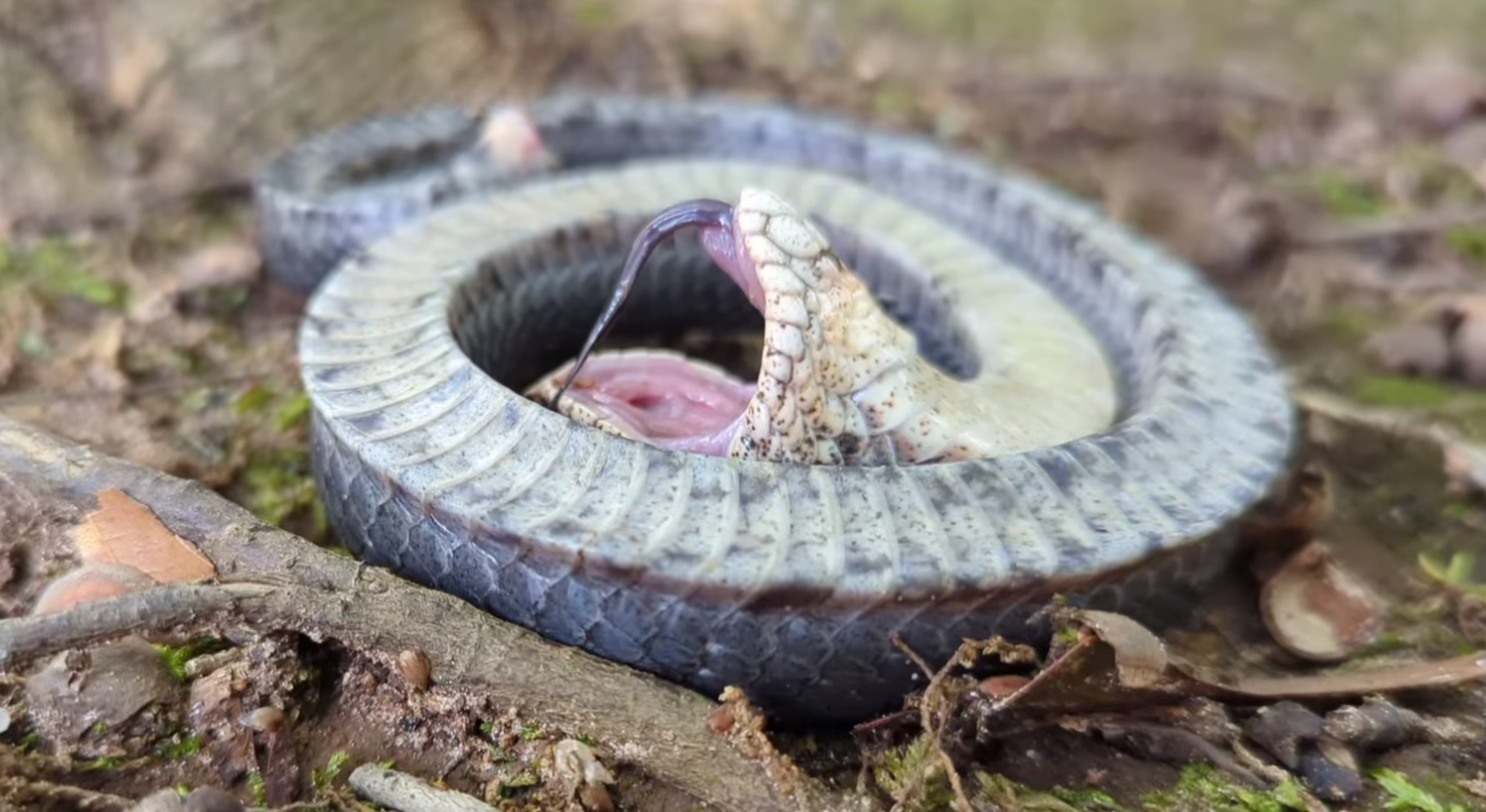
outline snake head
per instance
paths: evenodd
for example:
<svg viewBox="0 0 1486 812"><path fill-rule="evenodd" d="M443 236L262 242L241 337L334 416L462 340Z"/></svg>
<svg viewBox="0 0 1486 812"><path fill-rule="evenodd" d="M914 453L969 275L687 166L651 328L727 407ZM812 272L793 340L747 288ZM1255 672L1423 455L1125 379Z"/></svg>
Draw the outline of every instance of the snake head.
<svg viewBox="0 0 1486 812"><path fill-rule="evenodd" d="M914 338L886 314L861 279L833 251L827 238L813 223L778 196L760 188L744 188L735 205L713 200L690 200L661 212L636 240L615 295L576 360L533 387L527 394L577 421L625 436L688 451L767 461L836 464L912 459L917 449L902 445L913 429L911 421L932 408L936 372L920 364ZM757 380L750 385L713 366L672 353L653 350L591 353L624 301L649 252L663 239L686 225L700 228L703 248L765 317L764 348Z"/></svg>

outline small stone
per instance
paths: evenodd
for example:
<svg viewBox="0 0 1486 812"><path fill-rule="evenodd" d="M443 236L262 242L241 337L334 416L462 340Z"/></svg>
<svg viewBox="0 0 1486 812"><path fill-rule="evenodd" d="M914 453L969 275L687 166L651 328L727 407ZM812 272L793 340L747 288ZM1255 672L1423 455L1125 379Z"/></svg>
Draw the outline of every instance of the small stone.
<svg viewBox="0 0 1486 812"><path fill-rule="evenodd" d="M244 812L245 806L240 799L224 790L213 787L198 787L189 793L185 801L185 812Z"/></svg>
<svg viewBox="0 0 1486 812"><path fill-rule="evenodd" d="M990 699L998 700L1009 696L1019 690L1031 681L1028 677L1020 675L996 675L982 680L979 684L979 691Z"/></svg>
<svg viewBox="0 0 1486 812"><path fill-rule="evenodd" d="M1486 385L1486 295L1478 294L1464 297L1454 302L1446 309L1445 317L1449 335L1449 342L1460 377L1467 382L1476 385Z"/></svg>
<svg viewBox="0 0 1486 812"><path fill-rule="evenodd" d="M255 709L247 714L244 720L246 726L258 732L268 732L277 730L282 727L286 719L286 714L282 709L272 706L264 706Z"/></svg>
<svg viewBox="0 0 1486 812"><path fill-rule="evenodd" d="M399 652L396 659L399 670L407 684L415 690L420 691L426 690L429 686L431 681L431 664L428 657L421 649L413 648Z"/></svg>
<svg viewBox="0 0 1486 812"><path fill-rule="evenodd" d="M1452 163L1471 176L1478 186L1486 189L1486 120L1478 120L1462 125L1450 133L1444 144L1444 151Z"/></svg>
<svg viewBox="0 0 1486 812"><path fill-rule="evenodd" d="M1293 701L1282 701L1260 709L1243 727L1245 735L1268 752L1287 768L1293 770L1299 765L1301 744L1319 739L1323 731L1323 719L1315 713Z"/></svg>
<svg viewBox="0 0 1486 812"><path fill-rule="evenodd" d="M613 812L615 806L611 795L606 787L602 785L584 785L577 791L577 797L584 808L590 812Z"/></svg>
<svg viewBox="0 0 1486 812"><path fill-rule="evenodd" d="M726 706L720 706L708 713L707 722L710 730L716 734L724 734L731 730L736 723L731 709Z"/></svg>
<svg viewBox="0 0 1486 812"><path fill-rule="evenodd" d="M1435 322L1418 322L1403 325L1374 335L1366 344L1366 350L1382 366L1391 371L1405 374L1435 377L1445 375L1450 363L1450 348L1443 327Z"/></svg>
<svg viewBox="0 0 1486 812"><path fill-rule="evenodd" d="M134 806L130 808L129 812L186 812L185 802L181 795L173 788L165 788L152 793L139 800Z"/></svg>
<svg viewBox="0 0 1486 812"><path fill-rule="evenodd" d="M261 259L257 250L249 242L233 239L204 246L191 253L181 263L178 275L178 292L184 293L212 287L247 285L257 280L261 267Z"/></svg>
<svg viewBox="0 0 1486 812"><path fill-rule="evenodd" d="M1433 54L1420 59L1405 67L1395 76L1389 93L1391 106L1395 115L1405 126L1427 133L1439 133L1450 129L1486 109L1486 78L1479 70L1456 57L1446 54Z"/></svg>
<svg viewBox="0 0 1486 812"><path fill-rule="evenodd" d="M1386 750L1409 742L1419 737L1424 729L1423 719L1416 713L1393 704L1385 700L1368 701L1360 706L1341 706L1328 713L1325 720L1325 733L1339 741L1368 750Z"/></svg>
<svg viewBox="0 0 1486 812"><path fill-rule="evenodd" d="M1305 747L1302 751L1297 771L1302 781L1311 792L1322 799L1343 802L1351 799L1363 790L1363 784L1355 757L1344 745L1324 737L1311 746Z"/></svg>
<svg viewBox="0 0 1486 812"><path fill-rule="evenodd" d="M82 652L65 652L58 655L25 681L32 719L45 739L60 751L71 752L81 737L91 732L107 734L136 722L142 728L133 732L163 734L170 724L167 719L142 713L149 707L173 709L185 692L161 655L148 643L139 637L129 637Z"/></svg>

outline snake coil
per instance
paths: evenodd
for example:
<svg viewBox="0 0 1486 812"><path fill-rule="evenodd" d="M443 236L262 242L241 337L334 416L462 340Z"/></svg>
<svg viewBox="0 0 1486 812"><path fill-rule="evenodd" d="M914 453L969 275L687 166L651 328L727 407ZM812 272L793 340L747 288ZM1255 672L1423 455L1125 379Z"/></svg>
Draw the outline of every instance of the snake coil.
<svg viewBox="0 0 1486 812"><path fill-rule="evenodd" d="M919 139L860 127L841 119L719 97L683 101L557 95L531 105L528 112L564 168L551 176L505 178L467 147L478 116L445 109L371 120L308 141L265 168L256 191L264 254L273 274L312 294L299 336L317 476L334 528L353 553L559 640L713 694L733 684L779 717L850 721L897 708L920 674L891 640L895 634L929 662L943 662L965 637L1045 642L1050 628L1034 610L1055 590L1152 622L1180 617L1231 558L1234 521L1278 482L1292 451L1296 422L1282 377L1252 326L1186 265L1050 187ZM1103 344L1120 385L1121 413L1106 433L993 459L900 468L771 465L672 453L576 425L518 396L521 386L570 357L606 300L630 237L656 208L702 191L716 197L751 182L780 184L831 209L898 316L932 346L953 346L942 327L968 305L952 291L913 281L912 264L952 239L1014 262L1085 321ZM717 274L692 273L706 258L685 241L656 257L670 283L637 287L630 327L743 324L749 307ZM417 157L360 180L352 169L390 151ZM883 259L885 239L912 256Z"/></svg>

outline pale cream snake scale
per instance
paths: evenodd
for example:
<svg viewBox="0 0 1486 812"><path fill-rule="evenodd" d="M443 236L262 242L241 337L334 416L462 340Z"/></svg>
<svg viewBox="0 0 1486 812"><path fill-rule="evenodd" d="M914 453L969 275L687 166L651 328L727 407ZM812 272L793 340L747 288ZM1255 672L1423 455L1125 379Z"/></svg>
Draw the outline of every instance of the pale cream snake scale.
<svg viewBox="0 0 1486 812"><path fill-rule="evenodd" d="M892 636L939 664L967 637L1045 642L1049 625L1028 620L1054 591L1155 621L1181 616L1231 560L1234 522L1280 482L1295 447L1296 417L1282 374L1255 328L1193 269L1068 194L921 138L883 132L825 115L720 97L680 100L561 95L524 106L558 165L542 171L504 171L483 159L480 115L444 108L373 119L307 140L264 168L255 187L264 254L274 275L311 294L298 339L318 480L336 534L357 557L458 596L553 639L715 694L734 684L779 718L853 721L896 708L921 679ZM842 466L763 463L665 450L578 424L521 396L526 386L572 358L608 300L634 234L656 211L686 198L733 199L744 185L763 186L810 213L895 319L914 331L922 356L967 379L997 359L996 335L1081 328L1102 356L1118 398L1108 429L1008 455L924 465ZM760 316L692 240L677 239L638 283L615 334L756 327Z"/></svg>

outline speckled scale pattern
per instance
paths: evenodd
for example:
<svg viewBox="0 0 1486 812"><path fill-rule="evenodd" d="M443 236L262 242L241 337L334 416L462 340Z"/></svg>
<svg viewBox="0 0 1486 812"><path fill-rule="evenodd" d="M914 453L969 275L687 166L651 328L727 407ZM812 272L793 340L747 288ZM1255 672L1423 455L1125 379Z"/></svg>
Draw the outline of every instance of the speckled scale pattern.
<svg viewBox="0 0 1486 812"><path fill-rule="evenodd" d="M914 138L865 130L839 120L731 100L668 101L565 96L543 100L531 110L549 146L576 168L556 178L473 195L409 224L389 208L385 234L332 269L286 266L274 271L320 281L301 329L301 361L313 411L314 457L332 523L354 553L568 643L714 694L737 684L773 713L798 718L856 720L896 708L915 683L914 669L890 640L895 632L931 662L943 661L963 638L999 633L1034 643L1047 638L1046 624L1028 622L1052 583L1150 622L1177 618L1224 565L1233 546L1230 523L1266 493L1288 463L1296 425L1282 378L1252 327L1191 269L1049 187ZM1123 409L1109 431L998 458L914 467L833 467L754 463L668 452L581 427L517 396L475 366L454 342L447 314L452 293L488 253L539 235L567 219L651 208L722 187L759 182L760 162L794 201L814 190L840 208L887 196L928 216L907 245L965 239L1022 268L1087 322L1118 374ZM956 308L977 308L982 301L959 296ZM269 238L298 240L293 226ZM306 222L305 240L325 240ZM640 156L665 160L619 166Z"/></svg>

